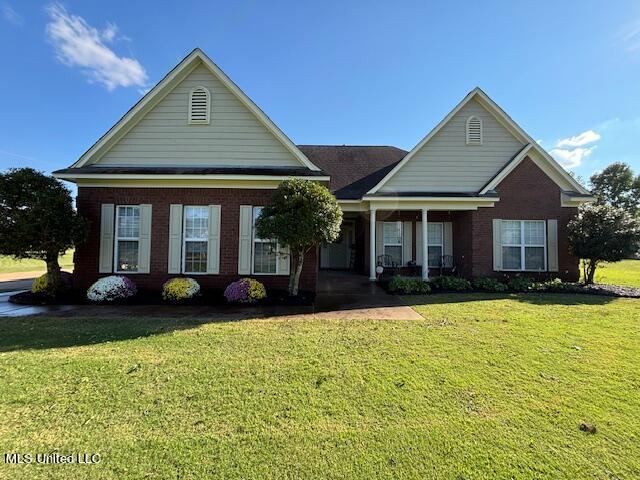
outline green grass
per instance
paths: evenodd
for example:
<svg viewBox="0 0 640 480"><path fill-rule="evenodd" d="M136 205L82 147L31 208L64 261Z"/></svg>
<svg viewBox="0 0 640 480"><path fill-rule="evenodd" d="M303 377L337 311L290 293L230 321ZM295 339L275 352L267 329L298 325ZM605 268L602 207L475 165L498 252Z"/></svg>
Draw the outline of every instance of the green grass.
<svg viewBox="0 0 640 480"><path fill-rule="evenodd" d="M606 263L600 266L596 269L595 280L596 283L608 284L640 288L640 260L623 260L623 261L612 263Z"/></svg>
<svg viewBox="0 0 640 480"><path fill-rule="evenodd" d="M640 478L640 301L576 295L458 295L432 295L415 308L426 318L422 321L365 321L266 319L222 323L211 320L131 318L16 318L0 320L0 452L98 452L103 462L94 466L1 465L0 478L14 479L321 478L526 478ZM599 431L594 436L578 430L581 422L595 423Z"/></svg>
<svg viewBox="0 0 640 480"><path fill-rule="evenodd" d="M16 260L12 257L6 256L0 256L0 273L12 273L16 272L39 271L46 272L46 265L44 261L31 259ZM61 268L68 270L73 269L73 251L69 251L64 255L59 258Z"/></svg>

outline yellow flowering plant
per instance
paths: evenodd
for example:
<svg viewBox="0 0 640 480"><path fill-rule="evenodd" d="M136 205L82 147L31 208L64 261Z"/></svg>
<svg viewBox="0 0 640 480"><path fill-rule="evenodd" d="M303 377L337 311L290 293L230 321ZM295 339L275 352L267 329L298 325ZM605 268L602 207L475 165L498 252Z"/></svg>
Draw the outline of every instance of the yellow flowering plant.
<svg viewBox="0 0 640 480"><path fill-rule="evenodd" d="M200 287L197 281L192 278L186 277L180 277L176 278L172 278L163 284L162 295L163 300L171 302L182 302L196 297L200 292Z"/></svg>

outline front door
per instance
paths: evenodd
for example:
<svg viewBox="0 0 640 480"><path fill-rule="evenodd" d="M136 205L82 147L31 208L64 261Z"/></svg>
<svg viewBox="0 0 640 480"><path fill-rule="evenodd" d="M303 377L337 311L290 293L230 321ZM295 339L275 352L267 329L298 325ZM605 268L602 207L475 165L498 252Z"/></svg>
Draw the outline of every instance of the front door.
<svg viewBox="0 0 640 480"><path fill-rule="evenodd" d="M340 235L336 242L321 247L321 268L330 269L348 269L353 267L351 264L352 250L354 247L355 238L354 237L354 226L353 222L343 222Z"/></svg>

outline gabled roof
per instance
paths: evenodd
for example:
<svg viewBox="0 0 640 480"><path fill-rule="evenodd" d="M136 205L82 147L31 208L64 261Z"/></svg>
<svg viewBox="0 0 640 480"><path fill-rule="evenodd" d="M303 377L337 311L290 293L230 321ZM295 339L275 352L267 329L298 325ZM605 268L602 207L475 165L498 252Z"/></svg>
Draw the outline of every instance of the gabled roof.
<svg viewBox="0 0 640 480"><path fill-rule="evenodd" d="M95 157L100 157L114 144L135 125L198 65L203 64L240 101L283 145L304 167L314 171L321 170L313 164L256 104L199 48L196 48L175 67L139 101L87 151L70 168L82 167Z"/></svg>
<svg viewBox="0 0 640 480"><path fill-rule="evenodd" d="M348 200L361 199L367 191L375 185L406 155L407 151L391 146L363 146L331 145L298 145L299 149L315 164L317 165L331 177L329 188L339 200Z"/></svg>
<svg viewBox="0 0 640 480"><path fill-rule="evenodd" d="M391 178L445 126L466 104L475 99L485 108L516 138L529 147L528 152L533 151L538 153L545 163L546 163L580 193L585 194L589 193L570 175L536 142L515 122L487 95L477 86L433 129L398 163L385 175L383 179L379 182L366 193L370 194L374 194ZM512 159L503 169L508 167L513 161ZM485 190L486 186L481 190Z"/></svg>

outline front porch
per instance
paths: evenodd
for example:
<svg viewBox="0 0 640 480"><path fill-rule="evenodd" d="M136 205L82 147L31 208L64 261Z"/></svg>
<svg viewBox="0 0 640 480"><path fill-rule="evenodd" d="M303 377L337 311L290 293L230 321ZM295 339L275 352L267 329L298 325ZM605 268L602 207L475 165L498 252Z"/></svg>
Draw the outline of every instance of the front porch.
<svg viewBox="0 0 640 480"><path fill-rule="evenodd" d="M385 276L396 274L421 277L426 280L439 274L471 275L471 218L472 210L401 209L372 209L368 211L352 212L344 212L342 231L336 244L322 247L320 253L320 268L324 270L331 269L350 271L364 276L374 282L379 276L375 269L381 265Z"/></svg>

